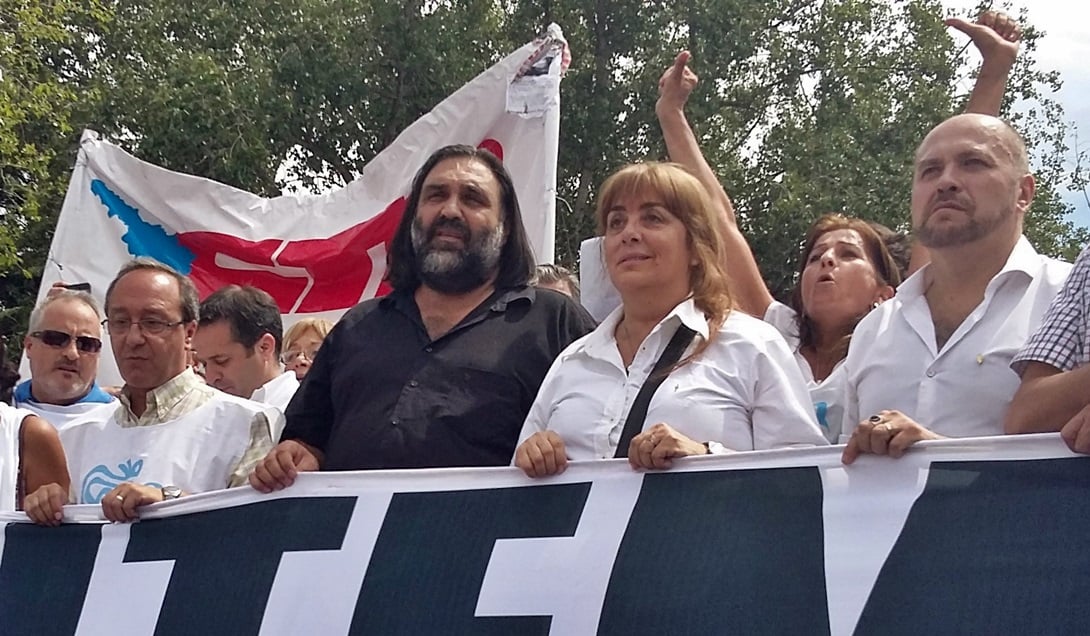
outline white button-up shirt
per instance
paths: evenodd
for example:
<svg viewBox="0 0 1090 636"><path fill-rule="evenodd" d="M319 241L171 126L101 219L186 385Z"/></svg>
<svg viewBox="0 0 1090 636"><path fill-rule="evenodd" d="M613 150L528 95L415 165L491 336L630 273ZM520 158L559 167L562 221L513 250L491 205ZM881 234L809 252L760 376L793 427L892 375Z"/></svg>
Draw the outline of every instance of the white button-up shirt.
<svg viewBox="0 0 1090 636"><path fill-rule="evenodd" d="M809 391L819 426L827 438L834 444L838 441L844 416L845 373L842 360L836 363L831 373L824 380L816 381L809 363L800 351L801 340L799 334L797 314L792 308L774 300L769 306L763 319L777 329L784 338L797 364Z"/></svg>
<svg viewBox="0 0 1090 636"><path fill-rule="evenodd" d="M1039 324L1045 311L1062 286L1071 265L1038 254L1023 235L1013 249L1004 267L987 285L983 299L955 331L941 350L937 349L933 322L924 289L926 266L899 286L896 296L868 314L855 329L844 365L847 378L842 441L846 441L861 420L883 409L898 410L934 432L951 437L971 437L1003 434L1002 421L1020 380L1008 365Z"/></svg>
<svg viewBox="0 0 1090 636"><path fill-rule="evenodd" d="M285 424L284 414L289 403L300 385L293 371L286 371L266 383L254 391L250 399L270 407L277 412L269 415L270 423L270 430L274 443L278 440Z"/></svg>
<svg viewBox="0 0 1090 636"><path fill-rule="evenodd" d="M785 342L772 326L735 310L731 313L708 348L699 357L674 370L651 397L643 429L663 421L695 441L721 443L725 448L739 451L827 443L816 423L806 386ZM569 460L613 458L632 402L681 323L698 333L684 355L688 355L709 333L706 319L690 299L677 306L644 340L626 373L613 333L624 311L619 307L592 333L572 344L558 356L544 380L520 436L520 443L537 431L555 430L564 441Z"/></svg>
<svg viewBox="0 0 1090 636"><path fill-rule="evenodd" d="M255 390L250 399L276 408L284 412L300 384L292 370L282 373Z"/></svg>

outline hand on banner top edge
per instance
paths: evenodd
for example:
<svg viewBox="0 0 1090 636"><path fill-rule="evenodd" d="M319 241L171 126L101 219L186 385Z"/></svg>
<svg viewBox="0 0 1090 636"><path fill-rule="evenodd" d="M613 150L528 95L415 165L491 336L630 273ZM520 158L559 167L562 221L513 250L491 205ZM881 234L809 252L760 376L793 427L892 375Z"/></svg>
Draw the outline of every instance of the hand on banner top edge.
<svg viewBox="0 0 1090 636"><path fill-rule="evenodd" d="M56 483L50 483L42 486L27 496L24 501L24 511L34 523L45 526L59 526L63 517L63 506L68 503L68 493L63 487Z"/></svg>
<svg viewBox="0 0 1090 636"><path fill-rule="evenodd" d="M164 500L161 487L126 482L119 485L102 497L101 504L104 516L111 522L127 523L139 518L137 508Z"/></svg>
<svg viewBox="0 0 1090 636"><path fill-rule="evenodd" d="M695 441L680 433L666 423L658 423L632 438L628 454L629 464L635 469L665 469L672 467L672 458L706 454L710 451L704 443Z"/></svg>
<svg viewBox="0 0 1090 636"><path fill-rule="evenodd" d="M1090 454L1090 404L1083 408L1070 420L1065 424L1061 430L1061 436L1070 449L1075 452L1083 454Z"/></svg>
<svg viewBox="0 0 1090 636"><path fill-rule="evenodd" d="M260 492L267 493L285 488L292 485L299 472L310 472L320 470L321 452L309 445L295 440L288 440L277 444L255 468L249 479L251 486Z"/></svg>
<svg viewBox="0 0 1090 636"><path fill-rule="evenodd" d="M859 423L848 442L842 454L842 464L849 465L861 454L889 455L894 458L900 458L910 446L920 441L944 438L919 424L899 411L893 410L884 410Z"/></svg>
<svg viewBox="0 0 1090 636"><path fill-rule="evenodd" d="M960 18L949 18L943 21L945 25L956 29L970 37L974 45L980 52L985 64L991 61L1002 62L1008 66L1013 65L1019 49L1019 43L1022 33L1020 25L1014 19L1002 12L990 10L981 13L973 23Z"/></svg>
<svg viewBox="0 0 1090 636"><path fill-rule="evenodd" d="M540 477L562 473L566 469L568 461L563 441L557 433L550 430L536 432L516 448L514 462L515 466L523 470L528 477Z"/></svg>

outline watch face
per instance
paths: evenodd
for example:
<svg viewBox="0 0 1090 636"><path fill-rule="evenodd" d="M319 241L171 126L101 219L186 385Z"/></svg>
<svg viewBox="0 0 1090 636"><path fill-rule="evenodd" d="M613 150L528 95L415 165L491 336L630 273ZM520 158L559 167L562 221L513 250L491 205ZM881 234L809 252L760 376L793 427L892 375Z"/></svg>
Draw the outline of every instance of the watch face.
<svg viewBox="0 0 1090 636"><path fill-rule="evenodd" d="M180 497L182 492L180 488L176 486L165 486L161 488L164 500L176 499Z"/></svg>

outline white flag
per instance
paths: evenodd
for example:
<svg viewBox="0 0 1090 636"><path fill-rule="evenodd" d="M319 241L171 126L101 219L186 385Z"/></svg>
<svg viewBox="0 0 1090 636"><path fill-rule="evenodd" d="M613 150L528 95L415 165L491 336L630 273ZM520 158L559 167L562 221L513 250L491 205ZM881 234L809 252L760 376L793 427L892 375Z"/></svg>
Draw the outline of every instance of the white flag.
<svg viewBox="0 0 1090 636"><path fill-rule="evenodd" d="M106 288L122 264L137 256L151 256L190 276L203 298L226 284L250 284L264 289L276 299L284 315L285 328L305 315L335 320L355 303L387 292L383 279L389 242L401 216L413 175L436 149L458 142L490 149L501 158L513 178L529 237L539 262L552 262L554 248L556 171L559 125L559 81L570 59L560 28L552 24L545 36L523 46L455 92L404 131L365 167L359 178L338 191L319 196L265 198L203 178L172 172L139 160L86 130L53 239L38 298L39 303L54 281L90 283L95 297L103 303ZM99 373L100 384L121 383L109 351L104 351ZM24 359L23 377L30 374Z"/></svg>

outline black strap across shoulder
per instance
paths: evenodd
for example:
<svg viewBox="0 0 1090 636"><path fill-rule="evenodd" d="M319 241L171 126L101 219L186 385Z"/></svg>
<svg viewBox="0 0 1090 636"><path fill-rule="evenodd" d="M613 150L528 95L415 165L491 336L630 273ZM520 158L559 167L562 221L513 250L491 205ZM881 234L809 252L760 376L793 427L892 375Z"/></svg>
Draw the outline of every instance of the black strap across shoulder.
<svg viewBox="0 0 1090 636"><path fill-rule="evenodd" d="M627 453L632 439L643 427L650 401L654 393L669 375L667 370L679 361L684 351L692 341L697 332L684 325L680 325L645 381L637 395L628 413L614 457L619 458L627 457Z"/></svg>

